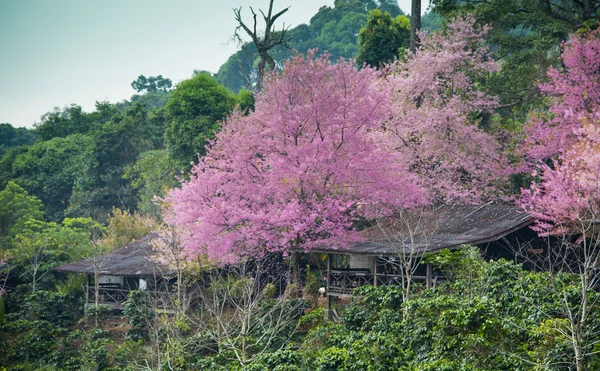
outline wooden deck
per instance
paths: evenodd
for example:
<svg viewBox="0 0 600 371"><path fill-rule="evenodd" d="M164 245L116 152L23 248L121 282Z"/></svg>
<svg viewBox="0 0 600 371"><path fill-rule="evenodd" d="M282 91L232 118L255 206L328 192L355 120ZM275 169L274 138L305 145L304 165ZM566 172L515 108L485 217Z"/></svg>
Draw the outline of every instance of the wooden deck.
<svg viewBox="0 0 600 371"><path fill-rule="evenodd" d="M367 285L382 286L403 286L403 277L399 275L379 273L374 274L367 270L347 270L331 269L330 274L330 278L328 282L328 294L331 296L350 296L356 288ZM413 283L420 283L427 284L428 276L412 276ZM435 285L435 281L437 281L437 277L434 277L432 284Z"/></svg>
<svg viewBox="0 0 600 371"><path fill-rule="evenodd" d="M128 298L129 292L134 291L129 289L124 289L117 286L111 286L101 285L98 291L98 303L102 305L107 305L114 309L123 310L124 308L123 304ZM152 299L158 304L162 304L163 307L168 307L170 303L169 298L170 294L165 291L147 291ZM86 294L86 307L95 305L96 293L94 286L86 285L84 287Z"/></svg>

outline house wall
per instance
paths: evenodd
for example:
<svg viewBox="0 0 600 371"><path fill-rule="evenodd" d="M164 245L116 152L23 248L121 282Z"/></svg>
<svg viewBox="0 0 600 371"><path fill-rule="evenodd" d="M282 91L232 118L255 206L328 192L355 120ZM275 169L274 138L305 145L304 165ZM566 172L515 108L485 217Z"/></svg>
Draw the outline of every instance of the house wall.
<svg viewBox="0 0 600 371"><path fill-rule="evenodd" d="M372 271L374 267L375 258L374 256L362 255L350 255L350 262L349 264L350 268L366 268L371 270Z"/></svg>
<svg viewBox="0 0 600 371"><path fill-rule="evenodd" d="M124 282L123 276L100 275L98 278L98 282L101 284L107 283L116 284L123 286Z"/></svg>

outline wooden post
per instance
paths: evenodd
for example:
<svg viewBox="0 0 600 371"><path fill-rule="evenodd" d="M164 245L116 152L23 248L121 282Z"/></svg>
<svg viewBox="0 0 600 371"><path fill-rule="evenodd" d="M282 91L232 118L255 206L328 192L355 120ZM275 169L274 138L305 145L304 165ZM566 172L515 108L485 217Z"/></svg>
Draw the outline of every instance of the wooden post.
<svg viewBox="0 0 600 371"><path fill-rule="evenodd" d="M327 301L327 309L330 310L332 305L332 298L330 294L330 290L331 274L332 263L331 254L327 254L327 285L326 289Z"/></svg>
<svg viewBox="0 0 600 371"><path fill-rule="evenodd" d="M432 268L431 264L426 264L426 282L427 288L432 288L433 276Z"/></svg>
<svg viewBox="0 0 600 371"><path fill-rule="evenodd" d="M298 252L293 252L292 255L292 260L293 280L296 285L300 282L299 262L299 259Z"/></svg>
<svg viewBox="0 0 600 371"><path fill-rule="evenodd" d="M373 278L373 284L376 288L378 286L377 273L377 257L374 257L374 261Z"/></svg>
<svg viewBox="0 0 600 371"><path fill-rule="evenodd" d="M84 284L83 287L85 293L84 312L84 316L87 320L88 315L89 291L91 289L89 289L91 282L91 277L88 273L87 276L87 284Z"/></svg>

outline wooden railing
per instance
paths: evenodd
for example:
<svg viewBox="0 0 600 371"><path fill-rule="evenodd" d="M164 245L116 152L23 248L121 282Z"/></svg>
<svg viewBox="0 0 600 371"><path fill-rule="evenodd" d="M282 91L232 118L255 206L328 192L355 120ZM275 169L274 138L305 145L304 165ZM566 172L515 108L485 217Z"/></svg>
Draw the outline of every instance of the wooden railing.
<svg viewBox="0 0 600 371"><path fill-rule="evenodd" d="M331 295L351 295L354 289L366 285L389 286L395 285L402 286L405 281L401 275L378 273L374 279L374 274L366 270L338 270L332 269L331 272L328 290ZM427 280L427 276L412 276L412 281L425 283Z"/></svg>
<svg viewBox="0 0 600 371"><path fill-rule="evenodd" d="M97 294L98 296L98 303L110 306L117 309L123 309L123 304L128 298L129 292L134 290L125 289L115 286L100 286ZM168 304L169 293L165 291L147 291L150 295L150 296L154 301L161 302ZM85 285L86 293L86 305L94 304L96 301L96 291L94 286L89 286Z"/></svg>

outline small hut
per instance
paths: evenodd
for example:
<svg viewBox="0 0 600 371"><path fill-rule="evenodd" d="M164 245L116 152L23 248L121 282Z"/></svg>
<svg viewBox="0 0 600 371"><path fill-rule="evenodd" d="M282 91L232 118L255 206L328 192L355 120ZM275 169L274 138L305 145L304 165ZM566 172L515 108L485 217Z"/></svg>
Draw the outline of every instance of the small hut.
<svg viewBox="0 0 600 371"><path fill-rule="evenodd" d="M84 288L86 300L86 307L96 304L96 295L98 299L98 303L107 305L115 309L123 309L122 303L128 298L129 292L133 290L147 290L152 296L159 296L168 290L170 283L171 270L155 258L156 253L152 241L160 237L156 233L152 233L119 249L113 251L96 259L99 269L98 279L99 289L96 293L94 281L95 273L94 264L89 260L82 260L54 268L56 271L87 274L87 282Z"/></svg>

